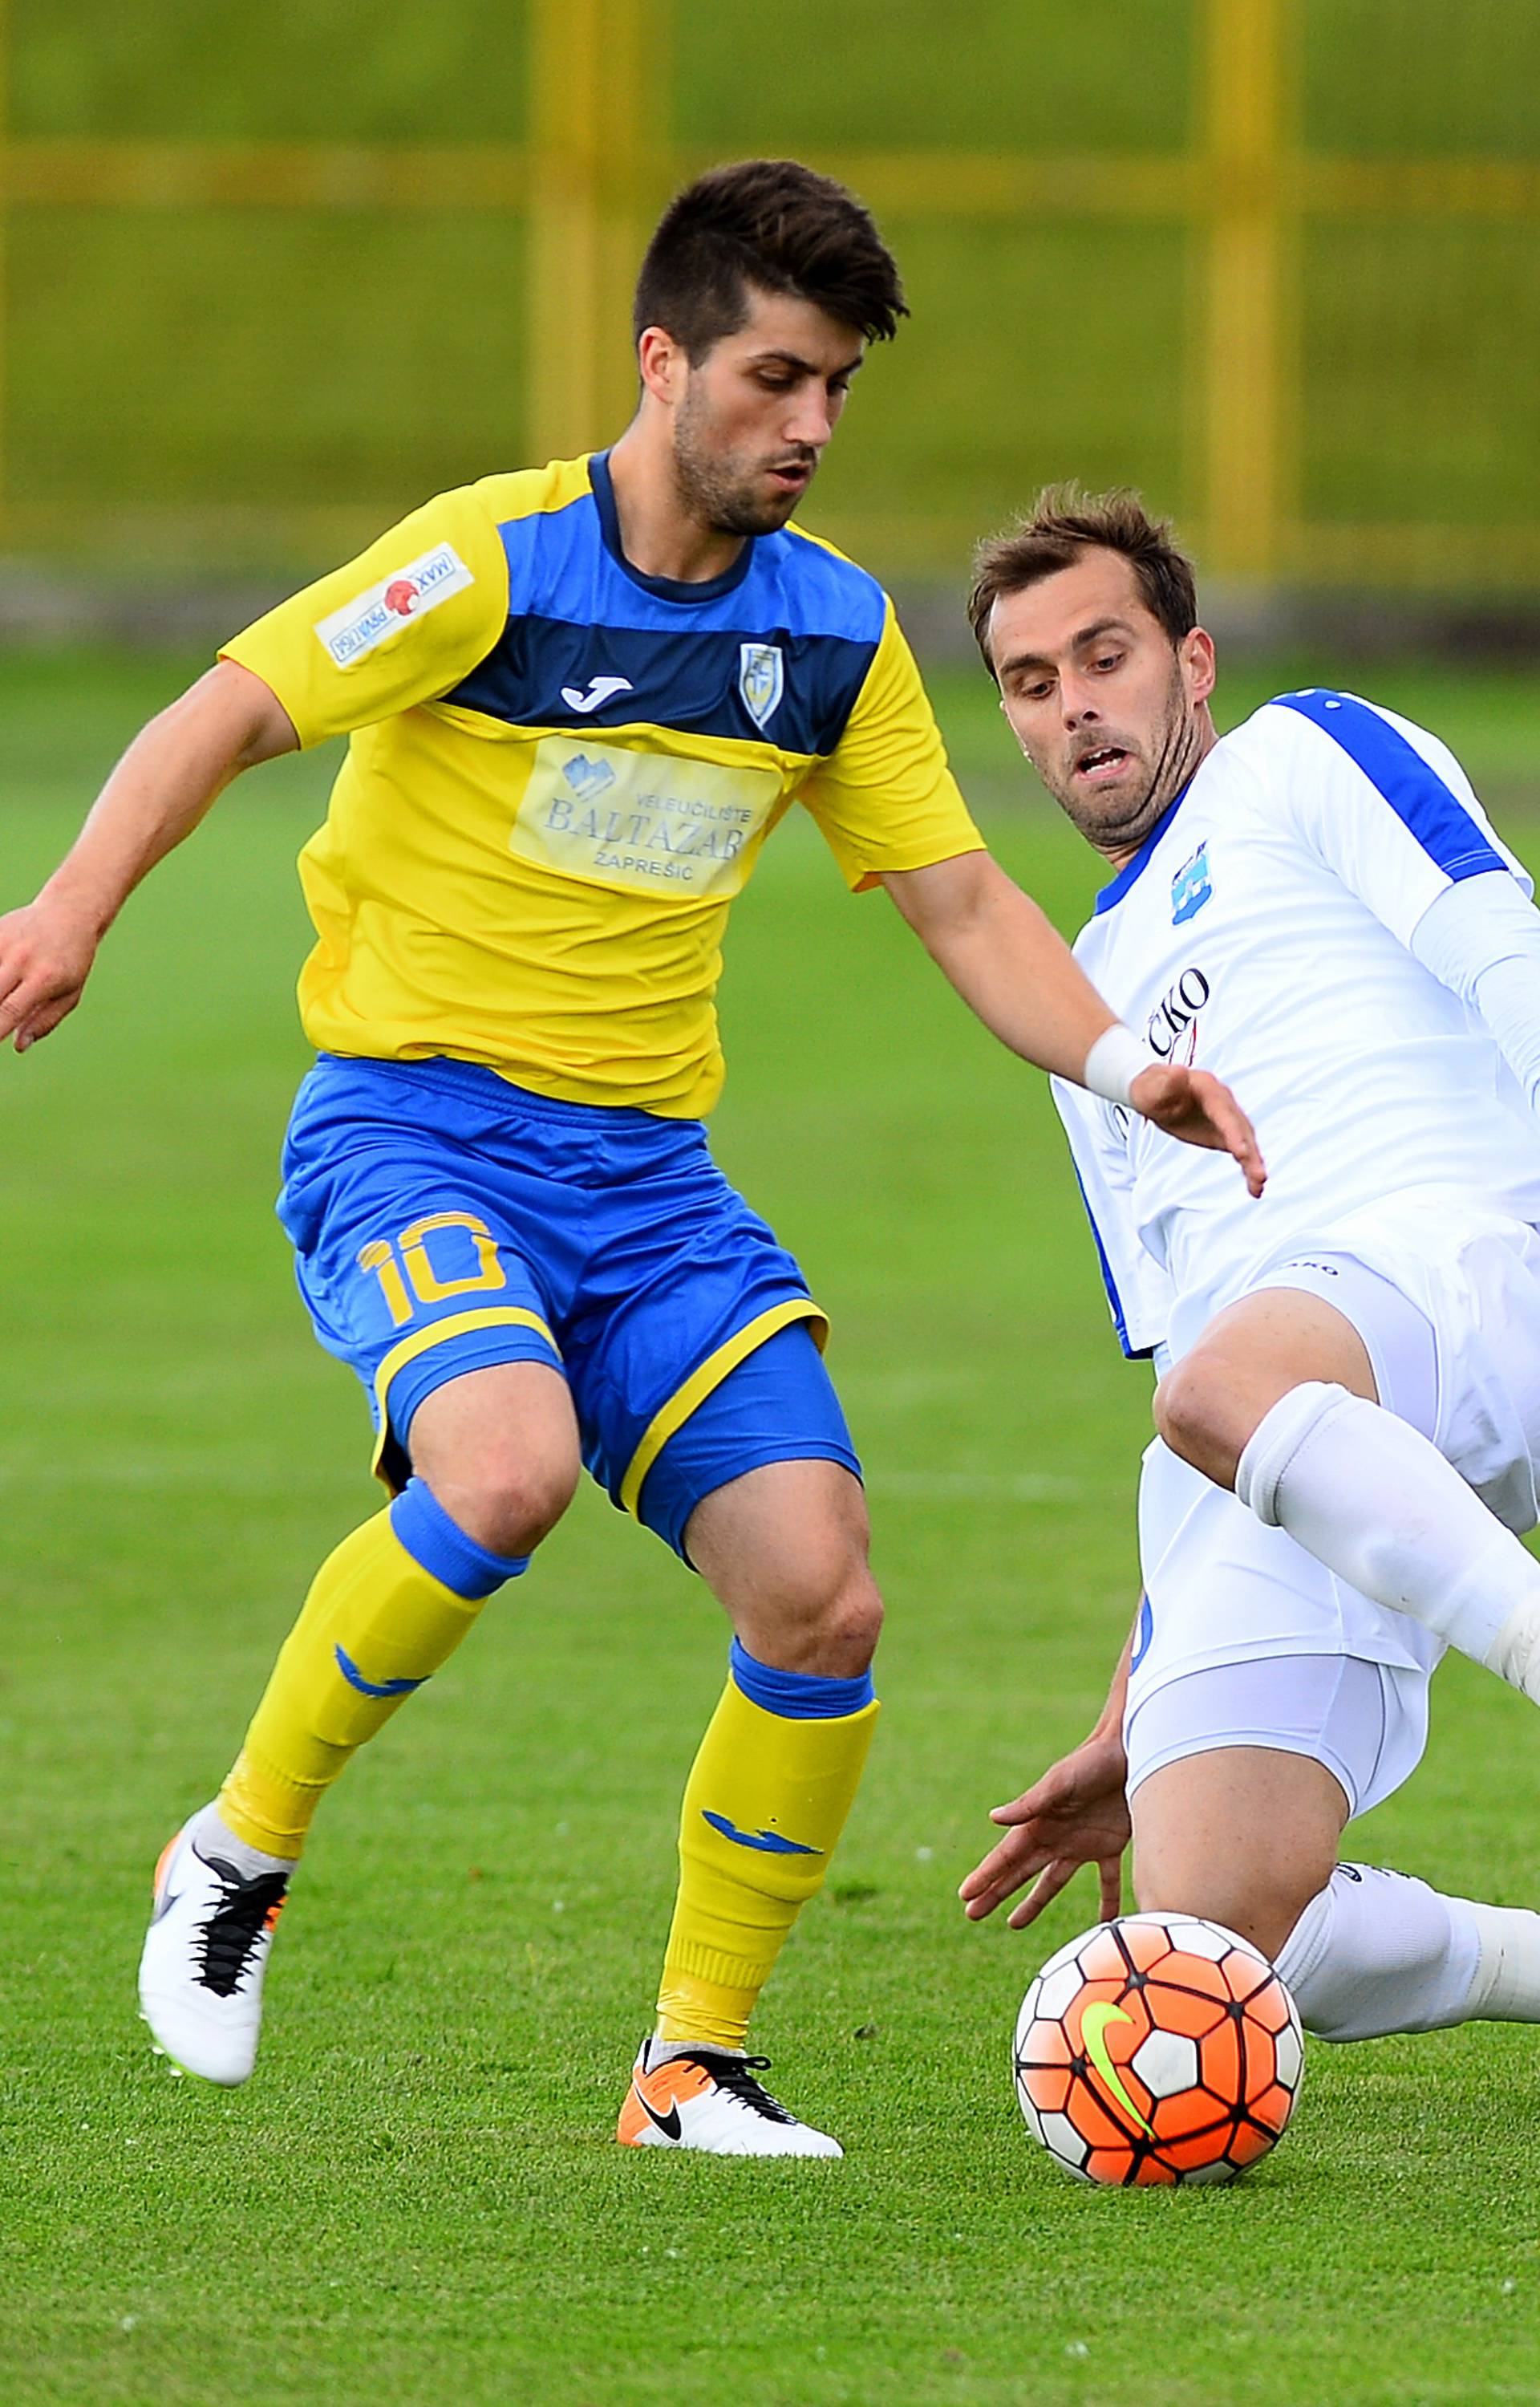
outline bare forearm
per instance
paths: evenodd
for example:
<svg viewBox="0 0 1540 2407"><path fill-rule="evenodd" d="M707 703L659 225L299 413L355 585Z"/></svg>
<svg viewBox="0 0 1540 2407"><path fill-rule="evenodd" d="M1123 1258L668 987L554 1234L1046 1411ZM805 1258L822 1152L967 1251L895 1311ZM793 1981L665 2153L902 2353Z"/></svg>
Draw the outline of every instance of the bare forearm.
<svg viewBox="0 0 1540 2407"><path fill-rule="evenodd" d="M1091 1735L1095 1737L1121 1735L1133 1653L1145 1600L1141 1595L1133 1624L1119 1659L1112 1679L1107 1701Z"/></svg>
<svg viewBox="0 0 1540 2407"><path fill-rule="evenodd" d="M984 852L972 852L915 871L886 873L883 881L895 904L954 988L996 1037L1024 1060L1133 1110L1186 1143L1229 1152L1241 1167L1253 1196L1262 1193L1266 1175L1252 1128L1226 1088L1206 1073L1159 1062L1143 1043L1119 1023L1042 913Z"/></svg>
<svg viewBox="0 0 1540 2407"><path fill-rule="evenodd" d="M1090 1047L1115 1018L1076 962L1069 948L1037 904L998 870L984 884L970 908L934 927L917 923L917 932L940 968L980 1019L1009 1048L1043 1070L1081 1083Z"/></svg>
<svg viewBox="0 0 1540 2407"><path fill-rule="evenodd" d="M11 1039L19 1054L53 1030L79 1000L102 937L139 879L196 826L220 790L244 767L295 748L298 738L286 712L262 682L234 662L224 662L144 729L114 769L68 855L32 904L0 917L0 1044Z"/></svg>
<svg viewBox="0 0 1540 2407"><path fill-rule="evenodd" d="M270 713L251 706L250 677L236 687L217 670L146 725L111 772L69 853L42 889L37 901L61 906L101 936L142 877L196 827L220 792L243 768L273 750Z"/></svg>

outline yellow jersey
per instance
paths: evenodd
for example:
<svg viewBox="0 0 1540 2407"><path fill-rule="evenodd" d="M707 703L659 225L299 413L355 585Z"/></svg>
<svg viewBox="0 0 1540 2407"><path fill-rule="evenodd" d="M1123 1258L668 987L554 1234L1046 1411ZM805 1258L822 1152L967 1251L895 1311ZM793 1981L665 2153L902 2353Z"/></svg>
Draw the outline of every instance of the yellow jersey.
<svg viewBox="0 0 1540 2407"><path fill-rule="evenodd" d="M299 979L303 1024L319 1050L396 1061L444 1055L487 1065L521 1086L558 1099L699 1118L715 1103L724 1075L713 1005L725 918L769 834L795 799L812 813L852 888L981 847L891 602L870 577L796 525L749 541L727 574L702 584L644 577L624 558L605 454L483 479L428 502L347 565L290 598L223 648L273 691L306 748L345 733L351 738L324 824L301 853L301 879L318 939Z"/></svg>

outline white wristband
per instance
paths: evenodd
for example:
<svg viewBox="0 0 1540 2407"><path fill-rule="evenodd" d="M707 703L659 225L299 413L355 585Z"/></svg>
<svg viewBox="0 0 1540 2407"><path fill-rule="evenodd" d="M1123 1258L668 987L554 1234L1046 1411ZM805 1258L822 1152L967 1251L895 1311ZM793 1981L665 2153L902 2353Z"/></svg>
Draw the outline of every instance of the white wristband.
<svg viewBox="0 0 1540 2407"><path fill-rule="evenodd" d="M1156 1056L1125 1026L1115 1022L1094 1042L1087 1055L1082 1075L1083 1085L1090 1091L1117 1105L1130 1107L1131 1084L1146 1069L1159 1065Z"/></svg>

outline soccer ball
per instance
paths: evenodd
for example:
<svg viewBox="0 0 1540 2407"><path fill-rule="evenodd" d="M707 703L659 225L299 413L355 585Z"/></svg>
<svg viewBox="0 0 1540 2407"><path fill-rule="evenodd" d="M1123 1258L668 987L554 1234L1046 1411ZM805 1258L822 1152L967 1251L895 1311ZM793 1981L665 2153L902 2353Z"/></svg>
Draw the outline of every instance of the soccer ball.
<svg viewBox="0 0 1540 2407"><path fill-rule="evenodd" d="M1025 1993L1013 2044L1017 2097L1027 2125L1059 2164L1079 2178L1110 2186L1229 2181L1271 2148L1288 2123L1304 2069L1301 2026L1292 1998L1273 1969L1254 1948L1218 1924L1178 1914L1149 1913L1101 1923L1051 1958Z"/></svg>

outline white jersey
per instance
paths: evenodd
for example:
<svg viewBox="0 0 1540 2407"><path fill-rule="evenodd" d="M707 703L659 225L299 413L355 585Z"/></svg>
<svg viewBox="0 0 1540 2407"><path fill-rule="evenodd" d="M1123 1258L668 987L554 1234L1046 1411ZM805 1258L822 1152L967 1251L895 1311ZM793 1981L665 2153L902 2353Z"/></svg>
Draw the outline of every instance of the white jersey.
<svg viewBox="0 0 1540 2407"><path fill-rule="evenodd" d="M1177 1142L1137 1116L1057 1080L1053 1087L1097 1243L1110 1309L1125 1353L1185 1352L1216 1311L1248 1291L1264 1274L1363 1206L1420 1197L1458 1217L1464 1208L1540 1224L1540 1128L1485 1023L1408 949L1421 915L1452 882L1491 871L1510 871L1529 895L1532 882L1493 832L1456 761L1438 740L1389 712L1344 693L1313 690L1276 699L1219 742L1137 855L1102 892L1074 953L1109 1004L1164 1058L1209 1070L1230 1086L1255 1125L1270 1176L1262 1201L1251 1200L1232 1160Z"/></svg>

